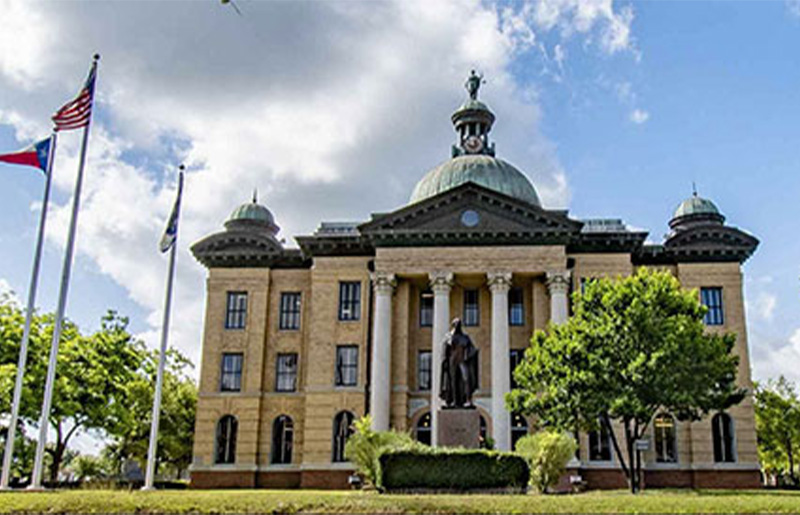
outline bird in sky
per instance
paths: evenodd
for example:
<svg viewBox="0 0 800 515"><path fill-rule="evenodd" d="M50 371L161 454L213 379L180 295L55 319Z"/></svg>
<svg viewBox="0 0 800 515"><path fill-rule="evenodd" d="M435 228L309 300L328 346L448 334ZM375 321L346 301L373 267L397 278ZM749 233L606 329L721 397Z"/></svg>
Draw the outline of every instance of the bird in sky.
<svg viewBox="0 0 800 515"><path fill-rule="evenodd" d="M234 0L220 0L223 5L229 4L234 8L238 15L242 16L242 14L240 10L237 5L232 1Z"/></svg>

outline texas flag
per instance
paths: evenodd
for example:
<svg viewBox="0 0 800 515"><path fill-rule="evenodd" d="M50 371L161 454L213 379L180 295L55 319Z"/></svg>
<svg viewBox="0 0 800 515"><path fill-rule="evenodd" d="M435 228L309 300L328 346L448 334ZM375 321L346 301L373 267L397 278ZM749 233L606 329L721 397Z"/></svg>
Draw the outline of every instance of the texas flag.
<svg viewBox="0 0 800 515"><path fill-rule="evenodd" d="M33 144L25 149L15 152L4 154L0 154L0 162L4 162L14 164L26 165L36 167L47 173L49 153L51 142L51 138L47 138Z"/></svg>

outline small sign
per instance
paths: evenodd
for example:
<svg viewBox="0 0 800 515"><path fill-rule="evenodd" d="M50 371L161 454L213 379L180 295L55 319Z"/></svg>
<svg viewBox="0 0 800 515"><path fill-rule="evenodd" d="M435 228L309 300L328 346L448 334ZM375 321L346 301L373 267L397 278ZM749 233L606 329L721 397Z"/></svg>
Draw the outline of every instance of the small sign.
<svg viewBox="0 0 800 515"><path fill-rule="evenodd" d="M647 439L639 439L634 442L635 448L638 451L648 451L650 448L650 441Z"/></svg>

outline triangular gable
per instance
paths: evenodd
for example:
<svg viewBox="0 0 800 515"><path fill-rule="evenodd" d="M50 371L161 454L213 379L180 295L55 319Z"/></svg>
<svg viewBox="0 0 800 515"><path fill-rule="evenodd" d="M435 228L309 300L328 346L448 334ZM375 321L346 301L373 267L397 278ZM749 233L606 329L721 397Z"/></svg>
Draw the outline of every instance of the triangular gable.
<svg viewBox="0 0 800 515"><path fill-rule="evenodd" d="M422 241L436 241L446 244L468 243L475 244L485 239L494 243L515 242L531 244L565 242L579 233L583 223L568 218L566 211L547 210L473 183L469 182L438 195L379 216L358 227L361 234L369 237L378 244L418 244Z"/></svg>

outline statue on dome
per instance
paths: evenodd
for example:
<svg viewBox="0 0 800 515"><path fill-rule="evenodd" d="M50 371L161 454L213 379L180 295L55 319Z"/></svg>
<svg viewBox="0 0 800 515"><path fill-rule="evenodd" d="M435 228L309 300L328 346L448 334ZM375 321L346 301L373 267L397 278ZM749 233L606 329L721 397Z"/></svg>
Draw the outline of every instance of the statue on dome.
<svg viewBox="0 0 800 515"><path fill-rule="evenodd" d="M467 90L472 101L473 100L477 100L478 92L482 83L485 82L482 74L477 74L473 69L470 76L465 83L465 87Z"/></svg>
<svg viewBox="0 0 800 515"><path fill-rule="evenodd" d="M439 394L441 399L445 402L446 408L473 408L472 396L477 388L478 380L478 350L472 342L470 337L462 331L462 322L458 317L452 321L451 329L444 342L445 348L444 359L441 364L441 386Z"/></svg>

